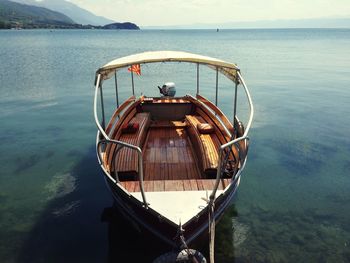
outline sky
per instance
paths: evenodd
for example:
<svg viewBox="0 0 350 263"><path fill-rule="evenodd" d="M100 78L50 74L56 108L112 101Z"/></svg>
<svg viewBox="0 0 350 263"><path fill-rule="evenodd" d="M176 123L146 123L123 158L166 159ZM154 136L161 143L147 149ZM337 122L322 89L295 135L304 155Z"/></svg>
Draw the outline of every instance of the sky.
<svg viewBox="0 0 350 263"><path fill-rule="evenodd" d="M183 25L203 23L207 23L211 24L216 23L239 22L266 20L291 19L326 18L341 18L350 17L350 0L67 0L98 15L120 22L133 22L141 26L160 26Z"/></svg>

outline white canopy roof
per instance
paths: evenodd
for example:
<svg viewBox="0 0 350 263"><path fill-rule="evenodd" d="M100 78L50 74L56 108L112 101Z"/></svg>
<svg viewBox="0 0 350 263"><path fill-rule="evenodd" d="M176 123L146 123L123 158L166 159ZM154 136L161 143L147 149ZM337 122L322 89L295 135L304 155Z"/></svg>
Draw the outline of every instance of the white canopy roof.
<svg viewBox="0 0 350 263"><path fill-rule="evenodd" d="M151 52L146 52L132 55L116 59L110 62L98 69L96 75L101 74L101 79L104 80L109 78L116 70L130 66L134 64L152 63L159 62L182 62L197 63L204 64L214 69L218 68L221 73L222 73L232 80L235 80L238 68L235 64L223 61L218 59L186 52L176 51L149 51Z"/></svg>

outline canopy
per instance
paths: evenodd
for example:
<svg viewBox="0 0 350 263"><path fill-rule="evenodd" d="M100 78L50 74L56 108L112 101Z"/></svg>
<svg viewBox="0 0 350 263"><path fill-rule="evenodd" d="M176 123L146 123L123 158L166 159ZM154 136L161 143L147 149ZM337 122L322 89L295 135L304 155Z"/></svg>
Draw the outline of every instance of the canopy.
<svg viewBox="0 0 350 263"><path fill-rule="evenodd" d="M235 64L223 61L218 59L186 52L174 51L151 51L132 55L116 59L108 63L97 70L96 75L101 74L101 81L110 78L114 73L117 69L128 67L135 64L151 63L160 62L184 62L204 64L214 69L218 68L219 71L225 75L230 79L234 81L236 80L236 74L239 69Z"/></svg>

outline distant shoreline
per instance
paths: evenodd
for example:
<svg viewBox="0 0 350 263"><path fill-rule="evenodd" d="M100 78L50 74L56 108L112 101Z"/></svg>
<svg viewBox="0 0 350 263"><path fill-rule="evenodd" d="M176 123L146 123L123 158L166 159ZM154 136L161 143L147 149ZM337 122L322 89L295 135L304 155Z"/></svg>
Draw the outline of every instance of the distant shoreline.
<svg viewBox="0 0 350 263"><path fill-rule="evenodd" d="M0 30L9 29L17 30L38 29L47 29L51 30L56 29L87 29L114 30L140 30L140 28L136 25L128 22L126 23L115 23L103 26L86 25L74 24L52 25L45 25L47 26L39 25L31 25L11 24L7 24L3 26L0 25Z"/></svg>
<svg viewBox="0 0 350 263"><path fill-rule="evenodd" d="M83 28L0 28L0 31L19 31L26 30L24 31L35 30L73 30L71 31L78 30L90 30L113 31L212 31L216 33L220 33L222 31L230 31L235 30L240 31L240 30L244 31L264 30L270 31L275 30L332 30L350 30L350 27L324 27L296 28L298 27L292 28L220 28L219 32L213 28L141 28L137 30L131 29L108 29L96 27L87 28L89 27L85 27Z"/></svg>

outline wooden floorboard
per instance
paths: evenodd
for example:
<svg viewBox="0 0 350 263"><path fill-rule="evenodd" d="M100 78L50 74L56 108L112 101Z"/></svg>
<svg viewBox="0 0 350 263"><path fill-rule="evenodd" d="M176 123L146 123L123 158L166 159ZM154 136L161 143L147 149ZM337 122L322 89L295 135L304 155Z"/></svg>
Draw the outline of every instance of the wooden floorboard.
<svg viewBox="0 0 350 263"><path fill-rule="evenodd" d="M183 127L151 127L149 131L143 151L144 169L144 191L149 192L176 191L186 191L213 190L215 183L215 179L203 179L201 177L194 153L186 131ZM140 192L139 181L125 181L120 183L128 192ZM231 179L222 179L218 189L223 189L230 185Z"/></svg>
<svg viewBox="0 0 350 263"><path fill-rule="evenodd" d="M213 190L215 183L215 179L193 179L189 180L185 179L186 180L162 180L144 181L144 188L145 192L152 192L173 191L192 191L209 190ZM139 181L125 181L120 183L124 188L130 192L140 192ZM218 187L219 191L224 189L230 185L231 179L221 179Z"/></svg>
<svg viewBox="0 0 350 263"><path fill-rule="evenodd" d="M195 179L200 179L200 174L196 164L192 149L187 139L187 134L184 128L180 127L160 127L156 128L150 128L148 138L144 150L144 181L153 180L172 180Z"/></svg>

